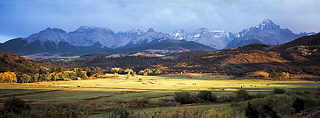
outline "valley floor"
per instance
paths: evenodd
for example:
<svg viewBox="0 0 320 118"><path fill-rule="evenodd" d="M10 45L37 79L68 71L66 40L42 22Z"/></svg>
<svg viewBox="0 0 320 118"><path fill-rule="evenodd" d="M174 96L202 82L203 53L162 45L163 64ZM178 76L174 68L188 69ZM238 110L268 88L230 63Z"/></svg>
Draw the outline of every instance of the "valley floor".
<svg viewBox="0 0 320 118"><path fill-rule="evenodd" d="M250 95L265 94L271 94L274 88L281 88L287 91L314 91L320 87L320 83L312 81L276 81L256 79L229 80L223 79L223 76L219 76L220 78L203 79L195 78L189 78L185 76L180 77L168 76L139 76L127 78L126 75L121 75L117 78L113 78L112 75L106 75L100 79L90 80L58 81L17 84L0 84L0 103L2 104L7 98L14 97L23 99L33 106L38 106L50 104L54 105L69 104L92 109L88 112L88 116L93 117L104 117L108 111L119 104L124 105L132 111L135 115L139 114L139 116L144 115L153 114L153 111L161 111L163 112L169 109L181 110L186 109L208 110L218 105L220 107L230 104L228 103L203 104L181 105L173 101L175 92L179 91L196 92L203 90L211 91L219 97L232 94L239 89L243 89L248 91Z"/></svg>

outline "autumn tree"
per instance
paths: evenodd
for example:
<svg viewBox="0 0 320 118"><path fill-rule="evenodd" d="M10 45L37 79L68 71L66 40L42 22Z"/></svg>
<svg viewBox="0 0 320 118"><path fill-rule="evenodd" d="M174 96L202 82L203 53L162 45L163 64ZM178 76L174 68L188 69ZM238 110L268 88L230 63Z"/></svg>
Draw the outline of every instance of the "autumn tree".
<svg viewBox="0 0 320 118"><path fill-rule="evenodd" d="M154 69L154 74L159 75L163 72L159 69Z"/></svg>
<svg viewBox="0 0 320 118"><path fill-rule="evenodd" d="M87 79L88 78L87 73L86 71L81 71L80 74L81 75L77 77L80 77L82 79Z"/></svg>
<svg viewBox="0 0 320 118"><path fill-rule="evenodd" d="M126 74L127 72L127 79L129 79L131 75L134 71L131 69L127 68L128 69L125 69Z"/></svg>
<svg viewBox="0 0 320 118"><path fill-rule="evenodd" d="M144 75L144 70L140 70L138 73L138 74L143 75Z"/></svg>
<svg viewBox="0 0 320 118"><path fill-rule="evenodd" d="M145 73L142 75L147 76L150 74L152 74L153 71L150 69L145 69L144 72Z"/></svg>
<svg viewBox="0 0 320 118"><path fill-rule="evenodd" d="M0 82L7 83L13 83L17 82L17 78L15 73L13 72L3 72L5 73L0 73Z"/></svg>
<svg viewBox="0 0 320 118"><path fill-rule="evenodd" d="M118 77L118 74L120 70L120 68L112 68L113 69L111 69L113 73L114 71L114 77Z"/></svg>

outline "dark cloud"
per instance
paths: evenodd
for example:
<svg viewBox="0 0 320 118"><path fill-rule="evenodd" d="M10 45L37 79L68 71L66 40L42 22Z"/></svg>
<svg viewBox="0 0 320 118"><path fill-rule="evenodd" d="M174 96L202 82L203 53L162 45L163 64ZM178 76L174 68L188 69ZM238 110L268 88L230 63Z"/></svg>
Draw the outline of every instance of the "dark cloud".
<svg viewBox="0 0 320 118"><path fill-rule="evenodd" d="M171 31L181 29L193 30L202 27L206 27L210 29L223 29L228 31L237 32L244 28L257 24L264 18L269 18L273 20L284 27L292 29L296 32L300 32L304 31L309 32L313 31L318 32L320 29L320 24L316 22L320 21L319 10L320 12L320 4L319 0L75 0L0 0L0 12L1 16L0 21L0 35L7 36L26 36L39 31L48 27L56 27L65 29L69 31L73 30L82 25L108 27L117 31L122 31L131 29L137 27L153 27L157 30L164 31Z"/></svg>

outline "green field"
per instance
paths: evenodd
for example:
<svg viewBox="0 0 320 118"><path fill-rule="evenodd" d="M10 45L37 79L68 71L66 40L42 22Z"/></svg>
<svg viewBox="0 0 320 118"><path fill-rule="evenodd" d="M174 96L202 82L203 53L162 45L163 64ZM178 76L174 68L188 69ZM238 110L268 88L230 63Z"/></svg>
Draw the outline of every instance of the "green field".
<svg viewBox="0 0 320 118"><path fill-rule="evenodd" d="M174 92L181 91L186 91L195 93L202 90L206 90L211 91L219 97L232 94L239 89L246 89L251 95L262 94L271 94L274 88L282 88L288 91L296 92L297 91L313 91L320 87L320 83L312 81L277 81L253 79L232 80L226 79L221 75L215 78L215 76L198 77L197 75L191 76L170 75L162 76L138 76L127 79L125 75L121 75L117 78L103 78L91 80L58 81L18 84L0 84L0 102L3 103L5 99L12 97L20 98L35 106L40 106L44 104L52 104L56 105L63 104L72 104L91 109L89 115L91 117L104 117L108 110L116 106L124 105L134 112L135 115L141 115L152 114L152 111L172 111L184 109L193 109L208 110L217 106L221 107L227 104L203 104L181 105L173 101ZM162 102L165 100L170 102ZM142 107L139 103L142 102ZM145 100L148 102L144 104ZM229 78L226 75L225 78Z"/></svg>

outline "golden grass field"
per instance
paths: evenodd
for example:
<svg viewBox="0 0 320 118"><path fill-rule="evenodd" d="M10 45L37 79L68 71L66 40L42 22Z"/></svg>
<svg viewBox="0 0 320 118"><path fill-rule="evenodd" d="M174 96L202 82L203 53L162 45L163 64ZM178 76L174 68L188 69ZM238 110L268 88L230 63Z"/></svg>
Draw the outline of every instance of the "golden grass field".
<svg viewBox="0 0 320 118"><path fill-rule="evenodd" d="M38 98L36 97L48 94L48 99L51 98L54 100L77 100L95 98L99 98L99 96L107 96L114 93L140 93L148 93L152 94L159 93L171 93L177 91L194 91L207 90L217 92L226 92L235 91L239 89L246 89L250 92L270 92L274 88L289 88L293 89L302 88L317 88L320 84L316 82L312 81L277 81L252 79L242 80L205 80L185 78L181 79L173 79L168 77L150 76L142 76L132 77L128 80L125 75L121 75L117 78L108 78L89 80L60 81L40 82L35 83L13 84L0 84L0 88L2 92L0 92L0 98L3 96L7 97L11 95L19 96L23 96L27 98ZM31 93L36 92L36 95ZM47 97L43 97L44 100Z"/></svg>
<svg viewBox="0 0 320 118"><path fill-rule="evenodd" d="M27 89L56 90L82 91L137 91L189 91L208 90L212 90L219 91L224 89L224 91L238 89L242 87L243 89L250 88L254 91L271 88L314 88L319 86L319 83L312 81L276 81L256 79L227 80L220 79L216 80L204 80L187 78L179 79L173 79L169 77L151 76L142 76L132 77L127 79L125 75L121 75L117 78L105 78L90 80L84 80L62 81L39 82L35 83L13 84L1 84L0 89Z"/></svg>
<svg viewBox="0 0 320 118"><path fill-rule="evenodd" d="M188 78L188 76L179 77L171 76L140 76L132 77L128 79L125 75L121 75L117 78L113 78L111 74L109 74L102 78L91 80L56 81L31 83L17 84L10 84L0 83L0 102L9 97L16 97L21 98L33 104L44 104L51 103L55 104L66 103L78 103L94 105L100 109L106 109L120 102L128 101L140 98L144 98L150 101L156 101L162 98L172 98L175 91L194 91L207 90L215 92L218 95L228 94L239 89L245 89L252 94L257 93L270 93L275 88L283 88L288 90L303 89L311 89L320 87L320 83L313 81L276 81L256 79L247 79L235 80L221 79L221 74L219 79L215 79L214 76L210 76L211 79L200 79L195 76ZM205 105L201 107L207 107Z"/></svg>

